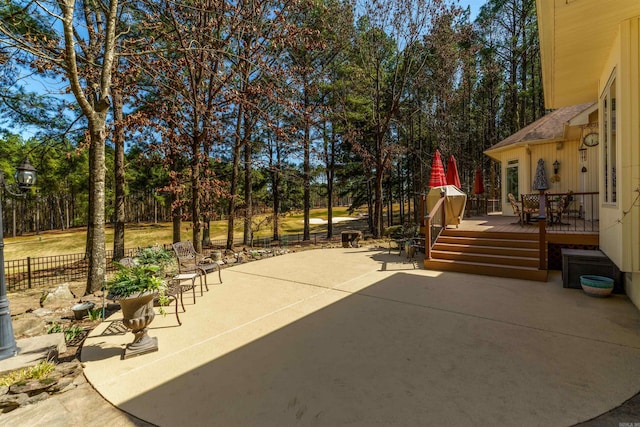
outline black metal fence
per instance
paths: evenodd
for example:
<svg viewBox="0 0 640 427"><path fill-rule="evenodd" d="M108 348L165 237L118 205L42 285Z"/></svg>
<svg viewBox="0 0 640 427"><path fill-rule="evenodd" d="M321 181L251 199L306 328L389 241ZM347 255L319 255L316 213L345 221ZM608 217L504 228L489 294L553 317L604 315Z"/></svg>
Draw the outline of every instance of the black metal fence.
<svg viewBox="0 0 640 427"><path fill-rule="evenodd" d="M87 276L88 270L88 260L86 254L82 253L70 254L42 257L28 257L24 259L12 260L5 261L5 275L7 291L15 291L35 288L57 284L70 281L84 280ZM112 260L113 251L107 251L107 271L113 271L114 267ZM125 250L125 256L134 256L137 250L133 248Z"/></svg>
<svg viewBox="0 0 640 427"><path fill-rule="evenodd" d="M10 260L5 261L5 275L7 291L17 291L54 285L71 281L85 280L88 273L88 260L85 253L72 254L42 257L27 257L26 259ZM293 234L281 235L281 239L277 242L273 242L271 238L255 238L253 246L259 248L267 248L275 245L283 247L305 243L312 244L317 244L340 241L340 235L328 240L325 233L313 233L309 241L303 242L303 234ZM106 251L107 271L111 272L115 268L112 262L113 251ZM226 240L213 240L207 249L222 248L226 245ZM134 257L139 248L125 249L125 256ZM233 244L242 245L242 239L236 239ZM164 245L165 249L171 250L171 245Z"/></svg>

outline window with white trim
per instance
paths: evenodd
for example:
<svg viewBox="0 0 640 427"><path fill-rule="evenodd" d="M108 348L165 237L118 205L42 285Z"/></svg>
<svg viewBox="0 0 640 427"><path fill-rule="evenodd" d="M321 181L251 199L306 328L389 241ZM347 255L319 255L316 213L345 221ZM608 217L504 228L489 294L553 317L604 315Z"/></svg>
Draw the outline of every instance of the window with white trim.
<svg viewBox="0 0 640 427"><path fill-rule="evenodd" d="M519 198L518 183L518 174L519 160L511 160L507 162L506 171L506 196L510 193L514 195L515 199L518 200ZM508 197L506 202L509 202Z"/></svg>
<svg viewBox="0 0 640 427"><path fill-rule="evenodd" d="M602 113L602 135L603 165L602 165L604 185L603 204L616 204L617 200L617 189L616 146L617 148L616 135L616 79L614 70L600 99L600 106Z"/></svg>

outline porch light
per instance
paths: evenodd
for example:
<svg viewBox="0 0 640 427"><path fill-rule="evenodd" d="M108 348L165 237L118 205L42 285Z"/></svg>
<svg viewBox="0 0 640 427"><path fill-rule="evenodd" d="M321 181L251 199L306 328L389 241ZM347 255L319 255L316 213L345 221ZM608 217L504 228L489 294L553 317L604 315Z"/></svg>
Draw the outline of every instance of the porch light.
<svg viewBox="0 0 640 427"><path fill-rule="evenodd" d="M553 164L554 175L557 175L559 170L559 165L561 164L557 161L559 160L555 160Z"/></svg>

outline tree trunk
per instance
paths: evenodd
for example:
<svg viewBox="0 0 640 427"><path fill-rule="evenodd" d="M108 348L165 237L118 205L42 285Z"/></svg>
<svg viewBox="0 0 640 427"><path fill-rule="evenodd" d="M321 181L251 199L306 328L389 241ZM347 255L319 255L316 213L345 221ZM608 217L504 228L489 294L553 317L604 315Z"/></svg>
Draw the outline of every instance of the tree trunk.
<svg viewBox="0 0 640 427"><path fill-rule="evenodd" d="M378 238L382 236L384 227L383 208L383 181L384 173L381 167L377 167L376 172L374 186L374 222L373 237Z"/></svg>
<svg viewBox="0 0 640 427"><path fill-rule="evenodd" d="M305 80L304 97L304 139L303 143L304 147L303 172L303 208L304 212L303 229L303 241L310 240L310 183L311 179L310 154L310 122L309 113L310 103L307 84L307 77L304 76Z"/></svg>
<svg viewBox="0 0 640 427"><path fill-rule="evenodd" d="M202 237L201 233L202 229L202 225L200 195L200 136L194 134L192 145L191 185L191 203L192 229L192 241L196 252L202 252Z"/></svg>
<svg viewBox="0 0 640 427"><path fill-rule="evenodd" d="M230 189L230 194L227 225L227 236L226 249L232 249L234 237L234 226L236 203L236 197L238 189L239 161L240 163L241 140L240 133L243 114L243 105L238 105L238 115L236 119L236 132L234 140Z"/></svg>
<svg viewBox="0 0 640 427"><path fill-rule="evenodd" d="M106 107L103 111L94 113L89 119L89 127L91 138L90 154L91 164L89 183L90 192L92 199L89 208L89 233L88 247L90 251L87 284L85 294L93 293L103 288L105 279L106 269L105 228L105 138Z"/></svg>
<svg viewBox="0 0 640 427"><path fill-rule="evenodd" d="M181 242L181 232L182 210L182 206L176 206L172 211L172 239L173 243ZM179 200L179 196L176 194L172 194L173 201L172 205L176 205Z"/></svg>
<svg viewBox="0 0 640 427"><path fill-rule="evenodd" d="M113 260L118 261L124 257L125 241L125 185L125 164L124 147L125 139L123 123L123 103L122 96L119 90L113 90L114 122L114 143L115 147L114 158L115 203L114 210L115 219L114 224Z"/></svg>
<svg viewBox="0 0 640 427"><path fill-rule="evenodd" d="M244 175L244 191L245 207L244 230L244 244L246 245L253 246L253 238L252 219L253 215L252 194L252 144L247 140L244 145L244 162L245 166ZM245 117L245 138L247 138L248 129L247 128L249 124L248 119Z"/></svg>

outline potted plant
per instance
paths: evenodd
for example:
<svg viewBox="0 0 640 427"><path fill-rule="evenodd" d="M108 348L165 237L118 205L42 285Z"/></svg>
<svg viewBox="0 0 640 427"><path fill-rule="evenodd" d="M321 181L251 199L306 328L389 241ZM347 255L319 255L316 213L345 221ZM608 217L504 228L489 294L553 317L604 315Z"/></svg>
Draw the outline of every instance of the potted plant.
<svg viewBox="0 0 640 427"><path fill-rule="evenodd" d="M151 265L137 265L136 263L126 266L118 263L118 269L113 278L106 283L110 299L117 300L121 306L123 314L123 324L134 333L134 341L126 346L121 359L124 359L158 350L157 338L147 336L147 326L151 323L155 316L153 305L154 298L164 290L164 281L156 275L159 267Z"/></svg>

